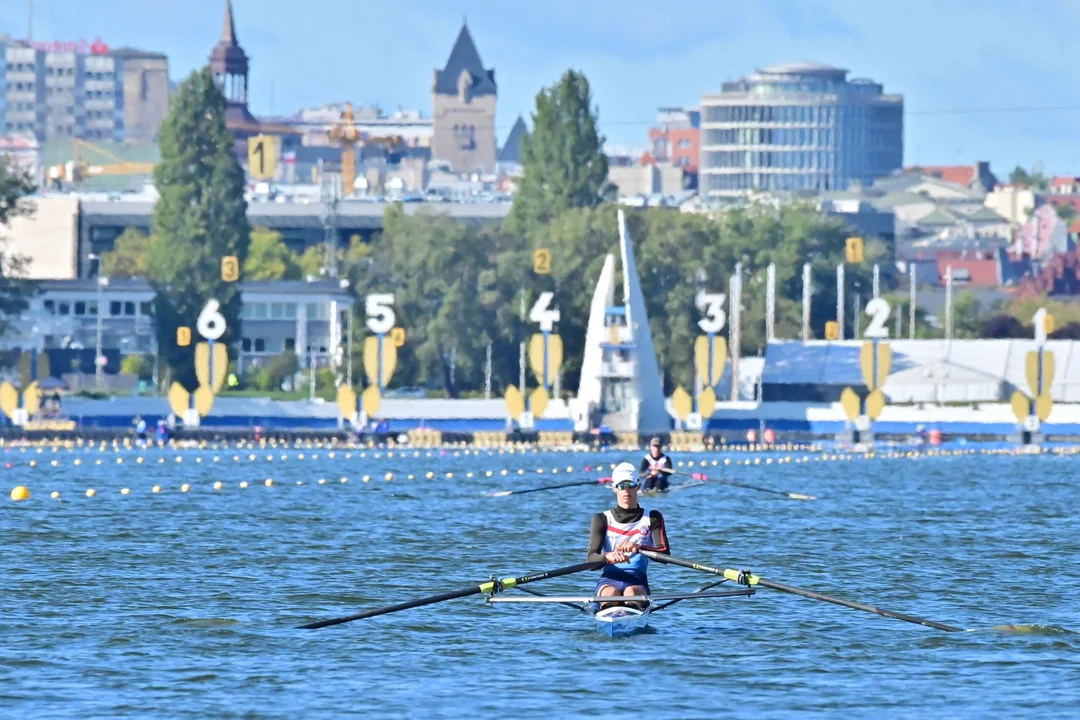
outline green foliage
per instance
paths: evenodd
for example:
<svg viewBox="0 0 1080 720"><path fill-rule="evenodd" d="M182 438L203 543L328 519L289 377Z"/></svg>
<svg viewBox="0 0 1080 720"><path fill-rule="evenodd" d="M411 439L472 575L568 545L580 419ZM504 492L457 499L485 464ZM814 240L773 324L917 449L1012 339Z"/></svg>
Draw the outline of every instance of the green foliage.
<svg viewBox="0 0 1080 720"><path fill-rule="evenodd" d="M294 375L299 370L299 361L297 356L294 352L289 351L269 359L264 365L253 372L248 380L248 384L261 391L279 391L285 379Z"/></svg>
<svg viewBox="0 0 1080 720"><path fill-rule="evenodd" d="M393 292L397 324L407 329L407 343L400 349L393 384L441 387L453 398L483 388L486 345L492 343L492 392L500 395L508 384L518 384L518 343L538 331L532 323L520 321L521 301L530 309L541 291L552 290L562 317L556 328L564 341L563 389L573 391L578 385L592 295L607 254L618 254L617 207L605 204L592 208L570 208L519 233L496 227L473 228L437 214L405 215L400 205L387 209L384 234L372 244L354 243L345 254L344 270L359 297L375 292ZM821 215L808 204L784 208L750 207L712 216L659 208L625 211L651 327L668 393L677 385L690 388L693 377L693 344L701 315L695 304L698 289L727 294L735 264L742 261L744 277L742 332L744 355L755 355L765 347L765 268L773 261L777 267L777 336L798 338L801 328L802 262L809 261L813 268L815 289L811 326L813 335L823 338L825 322L835 319L835 273L851 231L841 221ZM881 242L868 242L863 264L846 266L848 306L852 312L856 286L869 298L873 263L882 261L887 249ZM354 330L354 376L362 376L361 348L365 332L361 302ZM533 275L532 252L541 246L553 250L551 275ZM888 291L895 280L883 273L882 286ZM529 386L536 386L530 369Z"/></svg>
<svg viewBox="0 0 1080 720"><path fill-rule="evenodd" d="M195 327L199 314L210 299L218 300L228 328L222 340L231 345L240 337L240 293L236 283L222 282L220 271L221 258L232 254L245 264L250 238L244 195L244 173L232 153L233 137L225 126L225 99L207 67L189 76L173 95L169 113L160 128L161 161L155 168L154 179L160 198L154 208L153 233L159 241L151 244L148 267L157 294L155 302L156 329L163 359L176 379L191 391L196 387L193 364L193 343L185 348L175 345L176 328L182 325Z"/></svg>
<svg viewBox="0 0 1080 720"><path fill-rule="evenodd" d="M243 267L243 278L252 281L292 280L303 279L304 273L298 259L285 243L281 233L258 227L251 231L248 254Z"/></svg>
<svg viewBox="0 0 1080 720"><path fill-rule="evenodd" d="M1030 172L1018 165L1011 172L1009 176L1009 183L1015 185L1020 185L1030 187L1037 190L1046 190L1049 186L1049 180L1040 169L1034 169Z"/></svg>
<svg viewBox="0 0 1080 720"><path fill-rule="evenodd" d="M150 380L152 376L152 370L153 366L151 358L141 355L127 355L122 358L121 363L121 373L137 376L141 380Z"/></svg>
<svg viewBox="0 0 1080 720"><path fill-rule="evenodd" d="M513 289L521 285L511 278L520 278L521 253L513 263L502 252L508 239L496 231L476 230L441 214L406 215L400 204L394 204L385 213L383 235L370 252L355 242L346 255L345 273L359 294L394 293L397 325L407 328L408 342L399 350L395 384L424 384L433 380L442 385L450 397L456 397L459 387L481 385L486 345L499 329L499 311L507 305Z"/></svg>
<svg viewBox="0 0 1080 720"><path fill-rule="evenodd" d="M111 251L103 253L101 261L101 269L99 274L108 278L120 278L147 277L149 273L149 259L150 249L154 242L153 238L148 237L136 228L128 228L117 238Z"/></svg>
<svg viewBox="0 0 1080 720"><path fill-rule="evenodd" d="M9 156L0 154L0 250L7 244L3 231L13 218L32 216L36 209L33 203L25 197L37 190L29 173L16 167ZM0 318L19 314L28 307L27 298L35 292L36 286L26 278L30 260L24 256L6 252L0 252ZM0 334L5 329L7 323L0 319Z"/></svg>
<svg viewBox="0 0 1080 720"><path fill-rule="evenodd" d="M608 162L603 150L604 139L599 133L590 85L584 74L572 70L566 72L553 87L544 89L536 96L536 109L532 116L533 132L522 140L522 161L524 174L514 201L512 222L516 230L541 223L572 208L592 208L603 202L608 172Z"/></svg>
<svg viewBox="0 0 1080 720"><path fill-rule="evenodd" d="M301 274L305 277L319 278L324 272L327 258L326 253L326 247L322 244L307 247L297 260L297 264L301 270Z"/></svg>
<svg viewBox="0 0 1080 720"><path fill-rule="evenodd" d="M957 294L953 301L952 334L955 339L973 339L981 337L981 333L984 323L982 305L976 296L971 291L965 291Z"/></svg>

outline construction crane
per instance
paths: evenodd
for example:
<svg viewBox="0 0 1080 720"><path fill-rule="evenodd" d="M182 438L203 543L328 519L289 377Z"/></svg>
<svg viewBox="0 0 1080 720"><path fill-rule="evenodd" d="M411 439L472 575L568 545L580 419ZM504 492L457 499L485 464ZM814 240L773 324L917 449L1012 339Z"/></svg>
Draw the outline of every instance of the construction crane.
<svg viewBox="0 0 1080 720"><path fill-rule="evenodd" d="M355 150L357 145L375 144L384 146L392 149L403 145L403 139L400 135L371 136L364 133L357 126L352 103L346 103L339 122L332 126L328 131L328 136L331 141L341 147L341 178L343 194L347 197L353 196L356 177Z"/></svg>
<svg viewBox="0 0 1080 720"><path fill-rule="evenodd" d="M126 175L152 175L155 163L125 161L106 150L79 138L74 138L74 146L77 159L50 167L47 174L49 180L55 184L65 182L80 185L87 177ZM82 158L84 149L114 161L107 164L89 164Z"/></svg>

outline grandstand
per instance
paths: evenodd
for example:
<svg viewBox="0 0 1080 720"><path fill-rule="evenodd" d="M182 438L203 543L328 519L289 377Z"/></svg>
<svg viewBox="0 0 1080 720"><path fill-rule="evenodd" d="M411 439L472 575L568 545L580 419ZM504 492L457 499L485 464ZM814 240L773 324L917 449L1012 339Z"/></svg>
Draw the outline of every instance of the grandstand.
<svg viewBox="0 0 1080 720"><path fill-rule="evenodd" d="M893 355L891 370L883 389L890 404L917 403L986 403L1007 402L1016 388L1030 393L1025 374L1026 355L1037 348L1033 340L898 340L889 342ZM861 392L865 391L859 359L860 341L829 342L815 341L807 342L772 342L767 346L762 383L762 400L766 402L836 403L844 387L850 386ZM1054 355L1055 371L1051 391L1056 403L1080 403L1080 341L1049 341L1044 349Z"/></svg>

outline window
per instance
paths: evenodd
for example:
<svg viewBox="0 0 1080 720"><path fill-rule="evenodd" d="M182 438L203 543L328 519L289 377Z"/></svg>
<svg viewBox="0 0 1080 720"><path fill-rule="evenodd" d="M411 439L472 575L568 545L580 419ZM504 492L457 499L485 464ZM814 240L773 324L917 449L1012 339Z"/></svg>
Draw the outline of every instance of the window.
<svg viewBox="0 0 1080 720"><path fill-rule="evenodd" d="M270 318L276 320L283 319L284 315L284 303L270 303Z"/></svg>
<svg viewBox="0 0 1080 720"><path fill-rule="evenodd" d="M71 314L71 308L70 303L62 302L58 306L58 314L62 316L66 316Z"/></svg>
<svg viewBox="0 0 1080 720"><path fill-rule="evenodd" d="M284 344L285 350L288 351L295 352L296 342L295 337L289 337L285 339ZM295 311L295 305L294 308Z"/></svg>
<svg viewBox="0 0 1080 720"><path fill-rule="evenodd" d="M297 312L297 307L295 303L286 303L284 306L285 318L291 320L296 318Z"/></svg>
<svg viewBox="0 0 1080 720"><path fill-rule="evenodd" d="M252 313L250 318L259 320L267 318L267 303L253 303L251 309Z"/></svg>
<svg viewBox="0 0 1080 720"><path fill-rule="evenodd" d="M96 300L92 300L87 302L87 314L89 315L96 316L98 313L98 304Z"/></svg>
<svg viewBox="0 0 1080 720"><path fill-rule="evenodd" d="M254 346L255 352L266 352L266 342L264 338L256 338L254 342Z"/></svg>
<svg viewBox="0 0 1080 720"><path fill-rule="evenodd" d="M252 344L251 339L247 337L243 337L241 341L241 347L243 352L251 352Z"/></svg>
<svg viewBox="0 0 1080 720"><path fill-rule="evenodd" d="M82 316L86 315L86 302L82 301L78 301L74 303L74 315L78 316Z"/></svg>
<svg viewBox="0 0 1080 720"><path fill-rule="evenodd" d="M145 316L152 316L152 302L141 302L139 306L139 314Z"/></svg>
<svg viewBox="0 0 1080 720"><path fill-rule="evenodd" d="M43 302L43 307L45 311L51 314L56 314L55 302L52 300L47 300Z"/></svg>
<svg viewBox="0 0 1080 720"><path fill-rule="evenodd" d="M119 301L110 301L109 310L109 316L120 316L122 311L122 303Z"/></svg>
<svg viewBox="0 0 1080 720"><path fill-rule="evenodd" d="M681 149L687 149L691 147L691 140L688 138L683 138L678 140L678 147Z"/></svg>
<svg viewBox="0 0 1080 720"><path fill-rule="evenodd" d="M134 316L136 313L136 305L134 302L128 301L124 303L124 315L129 316Z"/></svg>

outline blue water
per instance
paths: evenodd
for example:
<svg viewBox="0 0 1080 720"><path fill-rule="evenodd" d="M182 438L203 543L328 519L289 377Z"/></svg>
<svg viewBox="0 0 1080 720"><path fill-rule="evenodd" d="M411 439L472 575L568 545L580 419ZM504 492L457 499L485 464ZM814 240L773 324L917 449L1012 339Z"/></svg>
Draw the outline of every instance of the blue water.
<svg viewBox="0 0 1080 720"><path fill-rule="evenodd" d="M674 554L855 600L977 630L1008 622L1039 625L1034 633L983 632L951 634L764 589L751 598L687 601L654 615L650 633L609 640L573 609L535 605L489 606L476 597L315 631L296 630L296 625L503 577L582 562L591 514L611 505L612 493L599 485L499 498L483 497L485 491L540 486L600 475L581 468L625 458L620 453L458 454L408 456L304 449L196 451L5 451L0 509L0 600L0 717L463 717L795 717L1075 717L1080 715L1080 578L1076 457L983 455L975 453L946 457L818 460L819 455L761 456L761 465L742 465L748 455L676 455L676 460L711 463L705 472L746 483L818 495L818 501L798 502L713 483L642 502L665 513ZM652 564L649 578L656 592L695 589L711 581L704 573ZM593 574L536 583L533 589L564 594L591 591ZM18 483L31 488L31 500L14 504L6 495Z"/></svg>

